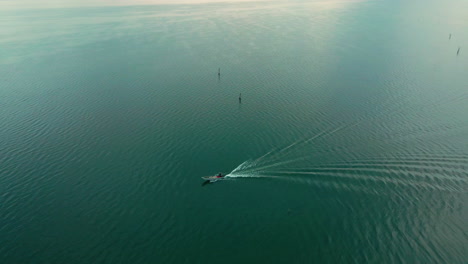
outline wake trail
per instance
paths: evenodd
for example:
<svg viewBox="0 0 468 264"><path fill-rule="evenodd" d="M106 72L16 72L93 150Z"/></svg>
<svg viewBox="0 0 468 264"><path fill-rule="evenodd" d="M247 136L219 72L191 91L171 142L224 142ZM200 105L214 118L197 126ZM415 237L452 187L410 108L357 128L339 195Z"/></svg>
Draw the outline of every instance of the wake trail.
<svg viewBox="0 0 468 264"><path fill-rule="evenodd" d="M247 160L245 161L238 166L232 171L227 175L232 174L242 169L243 169L244 165L245 164L249 162L249 160Z"/></svg>
<svg viewBox="0 0 468 264"><path fill-rule="evenodd" d="M244 171L247 172L257 172L263 169L275 167L282 165L288 164L301 160L305 159L307 157L301 157L299 158L287 161L279 162L269 165L256 168Z"/></svg>
<svg viewBox="0 0 468 264"><path fill-rule="evenodd" d="M289 177L279 176L269 175L251 174L229 174L224 177L229 178L256 178L260 179L264 178L275 179L286 179Z"/></svg>
<svg viewBox="0 0 468 264"><path fill-rule="evenodd" d="M371 121L382 116L382 115L387 117L413 109L415 111L417 107L418 112L428 107L438 107L460 98L452 98L449 96L446 97L431 103L422 105L409 107L404 109L400 108L386 107L388 111L366 116L360 119L359 118L354 122L350 124L344 124L332 130L327 129L311 137L312 138L298 140L274 153L275 149L270 151L258 158L252 161L250 160L246 160L232 171L231 174L238 172L253 172L268 168L276 167L282 165L288 164L305 158L301 158L282 162L277 162L273 164L255 168L262 163L268 156L272 159L270 162L274 162L279 159L281 154L285 154L291 149L299 144L305 144L322 137L330 136L340 131L352 128L366 121Z"/></svg>
<svg viewBox="0 0 468 264"><path fill-rule="evenodd" d="M374 118L379 117L374 115L375 116L368 116L367 118L359 119L354 122L350 124L344 124L336 128L330 132L328 134L324 135L328 131L330 131L330 129L326 129L311 137L312 138L305 139L301 139L281 149L277 152L272 155L271 158L276 158L277 160L279 154L281 154L295 146L299 144L305 144L314 140L322 136L322 135L327 136L329 136L341 130L348 129L353 127L367 120L371 120ZM258 158L253 161L251 166L248 167L252 167L260 163L260 161L267 157L272 153L274 152L274 149L265 154ZM397 108L393 111L388 114L392 114L396 110L401 110Z"/></svg>
<svg viewBox="0 0 468 264"><path fill-rule="evenodd" d="M265 171L265 173L274 174L283 174L300 175L318 175L323 174L320 172L310 172L312 171L306 172L288 171Z"/></svg>
<svg viewBox="0 0 468 264"><path fill-rule="evenodd" d="M300 175L315 175L328 176L335 179L339 178L360 181L365 181L380 182L386 184L392 184L402 186L406 186L411 187L417 189L428 189L444 191L453 192L463 192L463 190L459 190L459 186L441 186L437 184L433 184L428 182L412 180L404 179L398 179L389 177L381 176L378 177L360 174L343 172L330 173L326 173L304 172L300 173L288 171L278 171L274 172L264 172L266 173L275 174L273 173L286 174L295 174L299 176L285 177L288 178L300 178Z"/></svg>
<svg viewBox="0 0 468 264"><path fill-rule="evenodd" d="M347 167L335 168L330 167L328 168L321 168L313 169L309 171L280 171L274 172L268 171L264 173L290 174L305 175L325 175L336 172L361 172L376 173L380 173L388 175L402 175L420 178L429 178L435 180L447 180L459 182L464 183L468 183L468 179L462 177L454 176L448 176L437 172L431 173L421 172L410 169L420 169L416 167L406 166L401 166L391 167L384 165L383 166L367 167L363 167L345 168ZM406 168L406 170L395 170L395 168Z"/></svg>
<svg viewBox="0 0 468 264"><path fill-rule="evenodd" d="M272 161L274 161L279 158L278 155L279 155L299 144L305 144L318 138L322 136L322 135L327 136L331 135L340 130L344 129L348 125L344 124L346 125L342 125L335 129L331 131L329 130L331 129L324 130L310 138L306 139L302 139L297 141L293 143L273 154L273 156L269 157L273 159ZM262 156L253 161L253 163L251 167L256 165L260 163L261 165L260 161L265 158L273 152L275 151L273 149ZM328 134L325 134L329 131L330 131Z"/></svg>
<svg viewBox="0 0 468 264"><path fill-rule="evenodd" d="M315 166L315 168L319 168L325 166L344 166L367 165L373 165L377 163L398 165L399 164L414 164L415 166L420 165L434 165L432 166L438 165L443 168L444 167L460 165L467 164L468 160L464 158L441 158L435 157L427 158L412 157L408 158L401 159L387 158L363 159L351 160L347 162L332 163L322 164L318 166Z"/></svg>
<svg viewBox="0 0 468 264"><path fill-rule="evenodd" d="M264 158L266 157L276 149L273 149L262 156L253 161L251 166L247 166L250 167L255 166L257 164Z"/></svg>
<svg viewBox="0 0 468 264"><path fill-rule="evenodd" d="M374 195L383 195L378 190L366 188L366 187L352 183L348 183L344 184L339 182L321 181L323 180L312 179L307 177L306 178L297 176L296 177L286 176L281 176L265 174L239 174L235 175L228 176L234 179L239 178L262 179L271 179L284 181L289 182L296 184L304 184L316 187L323 187L330 188L336 190L342 190L356 192L362 192Z"/></svg>

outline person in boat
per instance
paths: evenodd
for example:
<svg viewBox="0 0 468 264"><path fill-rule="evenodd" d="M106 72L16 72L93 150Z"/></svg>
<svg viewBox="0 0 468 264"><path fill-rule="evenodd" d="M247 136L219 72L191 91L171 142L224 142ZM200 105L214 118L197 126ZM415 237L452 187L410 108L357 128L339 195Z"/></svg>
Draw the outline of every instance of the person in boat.
<svg viewBox="0 0 468 264"><path fill-rule="evenodd" d="M220 178L224 177L225 176L221 173L220 173L215 177Z"/></svg>

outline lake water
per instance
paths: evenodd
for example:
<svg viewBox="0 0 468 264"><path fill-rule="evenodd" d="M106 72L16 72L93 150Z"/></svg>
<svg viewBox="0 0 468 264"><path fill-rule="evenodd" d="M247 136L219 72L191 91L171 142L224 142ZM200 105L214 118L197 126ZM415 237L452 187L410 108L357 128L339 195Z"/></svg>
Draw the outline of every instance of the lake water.
<svg viewBox="0 0 468 264"><path fill-rule="evenodd" d="M392 1L388 0L346 1L311 1L219 3L202 4L28 8L24 5L4 5L0 13L0 263L466 263L468 259L468 1ZM208 185L200 178L220 172L229 173L226 179Z"/></svg>

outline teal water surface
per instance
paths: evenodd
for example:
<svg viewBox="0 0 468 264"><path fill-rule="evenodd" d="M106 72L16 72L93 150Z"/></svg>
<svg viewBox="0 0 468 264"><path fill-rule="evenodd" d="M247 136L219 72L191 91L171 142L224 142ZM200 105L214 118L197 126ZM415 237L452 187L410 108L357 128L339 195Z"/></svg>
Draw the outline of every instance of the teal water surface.
<svg viewBox="0 0 468 264"><path fill-rule="evenodd" d="M219 3L166 5L35 8L16 6L0 10L0 125L0 263L466 263L468 259L468 43L468 3L464 1L392 1L388 0L346 1L314 1ZM229 174L226 179L209 185L200 178L220 172Z"/></svg>

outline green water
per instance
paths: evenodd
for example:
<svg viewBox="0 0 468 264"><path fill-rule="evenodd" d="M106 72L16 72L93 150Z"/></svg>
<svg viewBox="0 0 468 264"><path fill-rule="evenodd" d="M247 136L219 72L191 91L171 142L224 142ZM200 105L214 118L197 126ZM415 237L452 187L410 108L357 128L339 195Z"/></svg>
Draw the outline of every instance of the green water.
<svg viewBox="0 0 468 264"><path fill-rule="evenodd" d="M18 5L0 9L0 263L465 263L468 259L468 58L468 3L464 1L322 1L311 1L172 5L34 8ZM222 172L231 173L225 180L206 185L200 177Z"/></svg>

